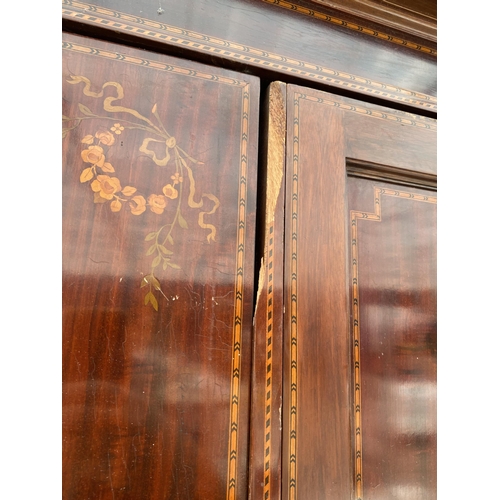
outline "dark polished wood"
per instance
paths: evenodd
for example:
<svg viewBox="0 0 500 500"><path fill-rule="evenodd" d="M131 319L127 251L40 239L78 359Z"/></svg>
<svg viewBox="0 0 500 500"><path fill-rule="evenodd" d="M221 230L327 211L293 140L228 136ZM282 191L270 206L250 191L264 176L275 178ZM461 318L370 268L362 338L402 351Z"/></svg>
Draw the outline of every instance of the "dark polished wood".
<svg viewBox="0 0 500 500"><path fill-rule="evenodd" d="M322 5L338 11L357 16L361 20L376 22L383 26L392 27L407 33L419 36L427 40L437 42L437 4L436 0L396 0L392 1L382 0L309 0L309 3Z"/></svg>
<svg viewBox="0 0 500 500"><path fill-rule="evenodd" d="M122 500L246 498L248 487L248 444L250 409L250 376L255 230L259 81L254 77L117 45L65 34L63 38L63 410L63 499L68 500L87 499Z"/></svg>
<svg viewBox="0 0 500 500"><path fill-rule="evenodd" d="M345 500L434 499L436 487L436 225L436 118L437 106L435 17L430 0L157 0L62 0L63 46L63 500L196 500Z"/></svg>
<svg viewBox="0 0 500 500"><path fill-rule="evenodd" d="M285 255L285 296L283 442L283 492L286 499L358 499L391 498L391 494L409 498L431 498L435 491L435 367L434 363L435 329L435 205L419 198L434 196L436 165L436 123L432 120L300 87L289 85L287 89L287 177ZM356 211L355 222L377 212L373 186L391 187L399 195L386 196L388 230L381 229L385 222L363 221L363 230L384 232L363 239L364 249L370 256L368 263L364 252L358 259L366 264L359 276L353 274L358 265L354 250L358 241L352 234L351 210ZM365 370L363 349L369 351L378 334L387 336L387 369L373 373L369 354ZM395 402L383 412L375 408L379 376ZM387 327L364 328L378 296L381 301L378 315ZM391 445L397 443L398 467L382 469L378 460L391 460ZM372 195L354 198L355 189L350 186L367 186ZM370 449L378 439L385 453L376 457ZM408 425L409 435L404 437L389 426ZM366 431L359 421L360 414L370 421ZM379 287L391 289L385 296L376 293ZM368 394L366 414L363 404L363 390ZM363 455L362 439L366 439L367 457ZM368 304L361 302L361 293L369 297ZM351 175L363 174L347 181L349 169ZM377 487L388 496L377 496ZM424 190L413 187L421 181ZM418 455L417 467L410 466ZM419 421L412 429L412 417ZM412 376L413 365L419 374Z"/></svg>
<svg viewBox="0 0 500 500"><path fill-rule="evenodd" d="M348 177L348 203L351 219L351 237L357 242L351 244L351 299L354 328L353 335L359 343L359 352L355 347L355 355L361 366L357 370L360 397L361 429L362 474L363 498L369 500L383 500L391 498L432 500L436 498L436 343L436 197L432 191L385 183L380 181Z"/></svg>
<svg viewBox="0 0 500 500"><path fill-rule="evenodd" d="M310 82L351 96L358 94L369 100L385 100L433 114L437 111L436 44L375 27L301 6L289 0L196 0L185 2L162 0L157 4L143 0L97 0L88 3L77 0L63 0L63 19L71 23L68 28L77 29L87 34L116 39L120 38L130 43L164 52L181 54L221 65L243 65L255 74L269 78L301 83Z"/></svg>

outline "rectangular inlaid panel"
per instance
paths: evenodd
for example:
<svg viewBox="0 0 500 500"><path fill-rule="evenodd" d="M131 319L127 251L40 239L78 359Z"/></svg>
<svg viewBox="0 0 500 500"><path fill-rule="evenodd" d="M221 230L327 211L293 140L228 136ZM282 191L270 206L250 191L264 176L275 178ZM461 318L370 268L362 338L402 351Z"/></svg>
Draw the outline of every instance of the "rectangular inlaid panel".
<svg viewBox="0 0 500 500"><path fill-rule="evenodd" d="M247 497L247 471L252 308L253 294L259 81L253 77L91 39L66 35L63 39L63 458L63 497L67 500L235 499Z"/></svg>
<svg viewBox="0 0 500 500"><path fill-rule="evenodd" d="M356 497L365 500L407 499L436 499L436 315L436 192L391 184L369 179L348 178L349 222L351 237L351 308L353 347L355 452L356 456Z"/></svg>

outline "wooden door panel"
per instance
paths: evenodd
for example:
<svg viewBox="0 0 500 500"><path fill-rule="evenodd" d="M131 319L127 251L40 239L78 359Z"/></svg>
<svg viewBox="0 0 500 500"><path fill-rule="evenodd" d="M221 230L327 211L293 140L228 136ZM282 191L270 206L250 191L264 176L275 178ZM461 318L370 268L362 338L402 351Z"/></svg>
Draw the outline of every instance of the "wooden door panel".
<svg viewBox="0 0 500 500"><path fill-rule="evenodd" d="M399 186L369 179L348 178L348 202L351 225L350 279L355 394L354 409L356 434L354 451L360 455L355 467L356 475L361 474L362 483L358 488L358 497L376 500L395 498L412 499L436 499L436 221L436 197L433 191Z"/></svg>
<svg viewBox="0 0 500 500"><path fill-rule="evenodd" d="M287 499L426 499L435 496L436 447L435 434L435 355L436 285L435 262L436 212L435 121L299 87L287 86L287 157L286 186L284 379L283 462L283 493Z"/></svg>
<svg viewBox="0 0 500 500"><path fill-rule="evenodd" d="M346 111L343 116L344 129L349 130L356 130L357 134L351 133L345 135L345 158L353 159L373 165L390 166L406 171L407 176L413 173L436 175L435 161L437 145L436 140L436 134L431 132L433 126L429 123L414 115L408 114L401 115L392 113L388 110L383 108L372 109L364 103L360 103L350 112ZM423 138L420 142L414 141L418 129Z"/></svg>
<svg viewBox="0 0 500 500"><path fill-rule="evenodd" d="M81 37L64 35L63 44L63 489L64 499L197 499L247 498L247 472L250 372L258 128L259 80L253 77Z"/></svg>

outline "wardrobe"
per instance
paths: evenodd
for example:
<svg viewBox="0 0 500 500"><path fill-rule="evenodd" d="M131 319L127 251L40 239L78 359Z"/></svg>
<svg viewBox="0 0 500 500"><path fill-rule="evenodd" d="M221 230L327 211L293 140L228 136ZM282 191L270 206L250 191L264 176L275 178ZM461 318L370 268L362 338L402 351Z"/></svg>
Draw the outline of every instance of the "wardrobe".
<svg viewBox="0 0 500 500"><path fill-rule="evenodd" d="M62 1L63 238L63 412L62 487L64 500L254 499L325 500L436 499L436 125L437 121L435 4L371 1L200 0Z"/></svg>

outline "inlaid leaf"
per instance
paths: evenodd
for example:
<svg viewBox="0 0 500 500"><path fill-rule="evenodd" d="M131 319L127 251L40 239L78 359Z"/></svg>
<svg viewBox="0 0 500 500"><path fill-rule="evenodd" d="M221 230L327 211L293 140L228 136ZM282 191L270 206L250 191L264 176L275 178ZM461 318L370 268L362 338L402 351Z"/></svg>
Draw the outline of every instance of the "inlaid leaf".
<svg viewBox="0 0 500 500"><path fill-rule="evenodd" d="M122 193L126 196L132 196L137 190L137 189L131 186L126 186L122 191Z"/></svg>
<svg viewBox="0 0 500 500"><path fill-rule="evenodd" d="M167 236L167 240L172 246L174 243L174 241L171 235L169 233Z"/></svg>
<svg viewBox="0 0 500 500"><path fill-rule="evenodd" d="M157 233L156 232L152 232L150 233L145 237L145 241L149 241L155 238Z"/></svg>
<svg viewBox="0 0 500 500"><path fill-rule="evenodd" d="M183 228L187 229L188 227L187 223L179 211L178 217L178 221L180 226Z"/></svg>
<svg viewBox="0 0 500 500"><path fill-rule="evenodd" d="M145 297L145 302L144 302L146 306L149 302L151 297L153 296L151 292L148 292Z"/></svg>
<svg viewBox="0 0 500 500"><path fill-rule="evenodd" d="M91 110L87 107L80 103L79 102L78 106L81 112L87 116L98 116L94 114L93 114Z"/></svg>
<svg viewBox="0 0 500 500"><path fill-rule="evenodd" d="M158 311L158 303L156 298L151 292L151 296L150 299L151 303L156 311Z"/></svg>
<svg viewBox="0 0 500 500"><path fill-rule="evenodd" d="M112 173L116 171L115 170L111 164L107 162L106 163L105 162L101 168L104 172Z"/></svg>
<svg viewBox="0 0 500 500"><path fill-rule="evenodd" d="M147 277L144 277L141 282L141 288L148 285L149 283Z"/></svg>
<svg viewBox="0 0 500 500"><path fill-rule="evenodd" d="M159 250L166 255L172 255L173 253L172 251L168 249L164 246L162 245L158 245Z"/></svg>
<svg viewBox="0 0 500 500"><path fill-rule="evenodd" d="M122 206L121 202L119 200L115 200L111 203L110 207L113 212L117 212L121 210Z"/></svg>
<svg viewBox="0 0 500 500"><path fill-rule="evenodd" d="M94 175L92 167L90 167L83 170L80 176L80 182L83 183L88 181L92 179Z"/></svg>
<svg viewBox="0 0 500 500"><path fill-rule="evenodd" d="M161 255L157 255L154 260L153 259L152 266L153 268L157 266L158 266L158 265L161 261Z"/></svg>
<svg viewBox="0 0 500 500"><path fill-rule="evenodd" d="M156 249L156 244L153 244L148 250L146 253L147 257L148 256L154 253Z"/></svg>
<svg viewBox="0 0 500 500"><path fill-rule="evenodd" d="M92 135L86 135L81 141L82 143L87 144L93 144L94 140L94 136Z"/></svg>
<svg viewBox="0 0 500 500"><path fill-rule="evenodd" d="M100 196L99 192L94 192L94 203L98 203L103 204L101 203L106 203L108 200Z"/></svg>
<svg viewBox="0 0 500 500"><path fill-rule="evenodd" d="M154 288L157 290L161 290L160 282L153 276L152 275L152 280Z"/></svg>
<svg viewBox="0 0 500 500"><path fill-rule="evenodd" d="M169 264L167 265L175 269L181 269L179 265L176 264L169 261L167 264Z"/></svg>

